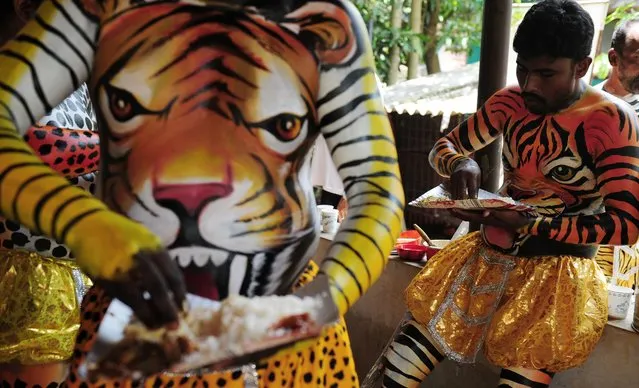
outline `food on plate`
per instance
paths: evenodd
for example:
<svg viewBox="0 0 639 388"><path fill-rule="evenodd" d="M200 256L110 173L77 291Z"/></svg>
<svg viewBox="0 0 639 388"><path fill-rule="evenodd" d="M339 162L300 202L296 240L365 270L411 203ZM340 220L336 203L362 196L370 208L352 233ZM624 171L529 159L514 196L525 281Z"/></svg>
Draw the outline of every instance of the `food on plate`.
<svg viewBox="0 0 639 388"><path fill-rule="evenodd" d="M301 298L293 295L249 298L233 294L215 306L192 306L187 314L181 319L178 327L172 330L165 328L149 330L140 321L132 321L124 328L124 338L107 352L105 356L89 367L89 376L136 377L169 370L177 364L202 366L248 353L268 344L275 339L293 335L318 334L321 329L317 323L317 312L321 307L321 299L312 297Z"/></svg>
<svg viewBox="0 0 639 388"><path fill-rule="evenodd" d="M517 201L509 197L505 197L480 189L478 192L478 197L474 199L463 199L455 200L451 199L450 194L443 185L439 185L409 203L410 206L425 208L452 208L473 210L488 209L505 209L530 213L532 215L536 215L536 211L534 207Z"/></svg>

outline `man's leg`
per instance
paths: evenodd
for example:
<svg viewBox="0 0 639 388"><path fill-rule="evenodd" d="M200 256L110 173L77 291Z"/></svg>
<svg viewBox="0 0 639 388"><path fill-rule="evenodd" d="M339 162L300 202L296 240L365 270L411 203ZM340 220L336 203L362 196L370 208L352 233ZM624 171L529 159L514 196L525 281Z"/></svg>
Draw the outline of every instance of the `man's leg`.
<svg viewBox="0 0 639 388"><path fill-rule="evenodd" d="M408 312L393 335L390 342L362 383L362 388L373 388L383 373L382 386L386 388L402 387L409 388L416 388L434 369L436 365L443 361L444 357L437 349L428 338L427 329L414 320Z"/></svg>
<svg viewBox="0 0 639 388"><path fill-rule="evenodd" d="M554 373L546 371L521 368L506 368L501 370L499 385L498 383L498 388L541 388L549 387L553 377Z"/></svg>

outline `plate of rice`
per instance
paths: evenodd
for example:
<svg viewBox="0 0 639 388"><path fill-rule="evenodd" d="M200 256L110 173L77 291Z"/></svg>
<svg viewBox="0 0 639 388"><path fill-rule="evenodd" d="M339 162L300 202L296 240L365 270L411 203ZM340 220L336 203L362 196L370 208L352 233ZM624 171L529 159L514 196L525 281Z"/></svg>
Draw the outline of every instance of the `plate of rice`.
<svg viewBox="0 0 639 388"><path fill-rule="evenodd" d="M299 341L319 336L324 325L333 322L335 317L323 315L323 299L331 296L326 295L296 295L249 297L232 295L220 302L199 297L191 294L187 295L189 306L188 312L180 319L179 327L171 330L164 328L150 330L135 318L129 307L116 299L112 302L99 329L97 340L79 372L85 378L139 378L162 372L167 373L207 372L227 369L247 364L274 354L278 351Z"/></svg>

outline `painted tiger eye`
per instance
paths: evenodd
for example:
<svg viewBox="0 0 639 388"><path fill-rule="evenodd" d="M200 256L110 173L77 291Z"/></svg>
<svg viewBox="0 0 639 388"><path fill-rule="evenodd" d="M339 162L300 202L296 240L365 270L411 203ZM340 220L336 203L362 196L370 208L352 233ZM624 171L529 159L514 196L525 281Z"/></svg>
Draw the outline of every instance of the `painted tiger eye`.
<svg viewBox="0 0 639 388"><path fill-rule="evenodd" d="M556 179L560 181L564 181L572 179L576 174L577 170L571 167L565 166L556 166L551 172L552 176Z"/></svg>
<svg viewBox="0 0 639 388"><path fill-rule="evenodd" d="M275 128L278 134L282 139L286 140L290 140L294 139L299 135L302 125L302 119L298 117L291 115L283 115L277 119L276 123Z"/></svg>

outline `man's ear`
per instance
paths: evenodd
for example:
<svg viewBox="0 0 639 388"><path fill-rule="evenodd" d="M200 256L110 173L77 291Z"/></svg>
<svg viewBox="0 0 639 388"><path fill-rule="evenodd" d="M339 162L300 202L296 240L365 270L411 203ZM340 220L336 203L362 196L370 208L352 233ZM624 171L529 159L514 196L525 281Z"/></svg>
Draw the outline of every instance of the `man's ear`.
<svg viewBox="0 0 639 388"><path fill-rule="evenodd" d="M358 54L359 46L351 17L347 10L338 3L318 2L311 1L287 14L283 23L287 27L297 32L301 40L314 50L317 57L323 65L338 65L347 63Z"/></svg>
<svg viewBox="0 0 639 388"><path fill-rule="evenodd" d="M614 67L617 67L619 62L619 58L618 54L614 48L611 48L608 52L608 57L610 65Z"/></svg>
<svg viewBox="0 0 639 388"><path fill-rule="evenodd" d="M592 63L592 58L588 57L585 58L577 62L575 75L577 79L580 79L584 77L588 71L589 68Z"/></svg>
<svg viewBox="0 0 639 388"><path fill-rule="evenodd" d="M23 22L28 22L35 14L38 8L42 2L42 0L13 0L14 6L14 11Z"/></svg>

